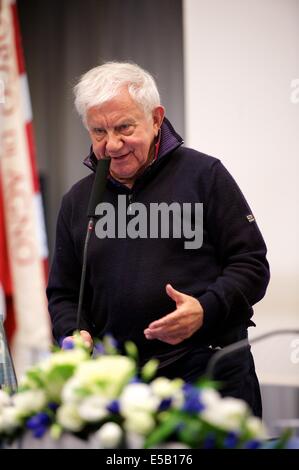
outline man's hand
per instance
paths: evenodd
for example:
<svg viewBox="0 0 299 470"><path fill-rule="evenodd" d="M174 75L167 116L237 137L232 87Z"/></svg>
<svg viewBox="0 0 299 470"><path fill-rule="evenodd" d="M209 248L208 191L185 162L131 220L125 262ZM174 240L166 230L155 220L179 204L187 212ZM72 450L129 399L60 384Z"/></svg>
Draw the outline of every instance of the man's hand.
<svg viewBox="0 0 299 470"><path fill-rule="evenodd" d="M86 345L88 347L91 349L93 348L93 341L91 335L85 330L80 330L80 334ZM68 336L63 339L62 345L62 349L68 349L70 344L74 343L73 342L74 337L72 336Z"/></svg>
<svg viewBox="0 0 299 470"><path fill-rule="evenodd" d="M172 345L175 345L190 337L194 333L202 326L204 312L200 302L193 297L182 293L176 290L169 284L166 284L166 293L176 302L176 310L156 321L152 322L144 332L145 336L148 340L157 339Z"/></svg>

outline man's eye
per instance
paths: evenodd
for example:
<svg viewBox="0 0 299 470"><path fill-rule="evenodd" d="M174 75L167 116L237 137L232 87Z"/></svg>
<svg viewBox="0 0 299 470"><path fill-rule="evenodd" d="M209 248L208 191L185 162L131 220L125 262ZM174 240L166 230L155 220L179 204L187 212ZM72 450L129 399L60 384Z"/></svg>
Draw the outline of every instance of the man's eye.
<svg viewBox="0 0 299 470"><path fill-rule="evenodd" d="M94 130L93 130L96 135L103 135L105 132L105 130L100 128L94 128Z"/></svg>
<svg viewBox="0 0 299 470"><path fill-rule="evenodd" d="M133 128L132 124L123 124L119 126L118 126L117 130L119 130L117 131L126 135L131 133L133 132Z"/></svg>

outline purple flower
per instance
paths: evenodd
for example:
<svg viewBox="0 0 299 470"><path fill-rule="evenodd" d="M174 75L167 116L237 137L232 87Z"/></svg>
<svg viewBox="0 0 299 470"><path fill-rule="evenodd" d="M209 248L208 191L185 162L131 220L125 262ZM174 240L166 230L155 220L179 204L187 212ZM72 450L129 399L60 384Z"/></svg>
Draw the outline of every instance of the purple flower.
<svg viewBox="0 0 299 470"><path fill-rule="evenodd" d="M143 383L141 379L139 377L135 376L134 377L133 376L129 382L129 384L139 383Z"/></svg>
<svg viewBox="0 0 299 470"><path fill-rule="evenodd" d="M204 449L212 449L216 447L216 439L214 433L209 433L205 438L202 445Z"/></svg>
<svg viewBox="0 0 299 470"><path fill-rule="evenodd" d="M55 402L50 402L48 403L48 407L51 411L55 412L57 409L59 405Z"/></svg>
<svg viewBox="0 0 299 470"><path fill-rule="evenodd" d="M32 431L33 436L37 438L41 438L43 436L47 429L50 423L50 419L48 415L42 412L35 415L28 419L26 423L26 427Z"/></svg>
<svg viewBox="0 0 299 470"><path fill-rule="evenodd" d="M238 436L236 433L232 432L230 432L225 438L223 444L225 448L235 448L238 442Z"/></svg>
<svg viewBox="0 0 299 470"><path fill-rule="evenodd" d="M75 345L74 346L74 341L71 339L64 339L62 343L62 349L65 350L69 350L74 349Z"/></svg>
<svg viewBox="0 0 299 470"><path fill-rule="evenodd" d="M256 449L260 447L261 446L261 442L257 440L251 440L247 442L244 446L245 449Z"/></svg>
<svg viewBox="0 0 299 470"><path fill-rule="evenodd" d="M170 408L172 401L172 399L170 398L166 398L168 399L163 399L160 403L158 410L160 413L160 411L164 411Z"/></svg>
<svg viewBox="0 0 299 470"><path fill-rule="evenodd" d="M105 354L105 349L102 343L98 343L96 344L95 344L93 353L95 357L100 356L104 354Z"/></svg>
<svg viewBox="0 0 299 470"><path fill-rule="evenodd" d="M108 411L114 414L118 414L120 411L119 404L118 400L113 400L106 407Z"/></svg>
<svg viewBox="0 0 299 470"><path fill-rule="evenodd" d="M104 338L104 343L106 343L106 348L111 348L117 350L119 349L119 345L116 339L110 334L106 334Z"/></svg>
<svg viewBox="0 0 299 470"><path fill-rule="evenodd" d="M185 411L188 413L197 413L201 412L204 408L204 406L200 400L200 394L199 389L189 384L185 384L183 387L184 395L184 399L185 399L183 407L183 411Z"/></svg>

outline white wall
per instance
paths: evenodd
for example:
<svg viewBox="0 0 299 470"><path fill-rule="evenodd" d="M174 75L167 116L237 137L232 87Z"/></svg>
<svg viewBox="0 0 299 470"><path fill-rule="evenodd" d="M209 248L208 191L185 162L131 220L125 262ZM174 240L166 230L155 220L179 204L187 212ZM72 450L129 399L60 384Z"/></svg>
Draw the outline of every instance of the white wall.
<svg viewBox="0 0 299 470"><path fill-rule="evenodd" d="M272 277L267 295L255 308L255 319L259 325L252 335L282 326L299 327L299 89L297 95L291 87L292 80L299 79L299 0L183 0L184 10L185 93L186 105L186 144L221 159L240 185L256 217L268 246ZM265 381L281 380L286 366L288 375L297 375L299 382L299 363L295 369L288 358L282 358L276 346L280 343L274 341L256 347L257 362ZM271 348L278 353L274 368L269 364ZM285 350L290 348L290 337L280 346ZM291 91L298 99L297 103L291 101Z"/></svg>

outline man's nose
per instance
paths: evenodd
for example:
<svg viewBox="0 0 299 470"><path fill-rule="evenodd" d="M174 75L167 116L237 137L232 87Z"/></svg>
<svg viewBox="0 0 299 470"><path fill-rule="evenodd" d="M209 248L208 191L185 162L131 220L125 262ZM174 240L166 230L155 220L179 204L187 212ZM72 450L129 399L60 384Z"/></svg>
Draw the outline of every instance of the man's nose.
<svg viewBox="0 0 299 470"><path fill-rule="evenodd" d="M112 155L119 151L123 145L123 142L121 137L114 133L108 133L106 137L106 154L108 155L112 154Z"/></svg>

